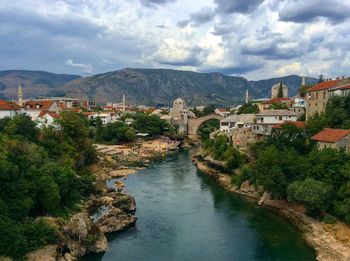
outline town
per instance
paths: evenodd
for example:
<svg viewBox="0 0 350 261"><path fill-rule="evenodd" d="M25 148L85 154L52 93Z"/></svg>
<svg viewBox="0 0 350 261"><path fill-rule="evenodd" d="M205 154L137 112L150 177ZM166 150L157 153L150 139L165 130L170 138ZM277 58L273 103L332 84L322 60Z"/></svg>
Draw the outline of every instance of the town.
<svg viewBox="0 0 350 261"><path fill-rule="evenodd" d="M271 136L272 131L280 128L284 125L291 125L303 129L305 125L305 121L314 115L324 113L329 99L334 96L347 97L350 89L350 80L342 77L333 80L327 79L313 86L307 85L303 76L299 93L293 97L288 97L288 87L281 82L274 84L271 89L269 98L250 99L248 89L246 92L244 104L238 105L228 108L215 107L211 105L205 105L190 107L186 107L186 101L180 98L174 100L172 107L164 107L158 108L141 105L135 105L127 104L125 94L119 103L109 102L103 105L97 105L96 102L83 99L64 97L42 97L34 99L23 99L23 88L21 83L18 88L18 101L12 101L0 100L0 119L8 117L12 118L17 115L27 115L36 123L38 128L58 125L56 120L60 118L60 113L67 111L79 113L91 122L98 120L104 125L121 121L131 128L134 121L133 115L140 113L157 116L172 126L176 127L178 133L194 140L198 140L199 136L198 131L201 125L211 120L219 120L219 126L209 134L211 139L218 135L226 135L234 147L245 148L250 144L262 140L266 137ZM311 139L317 142L319 148L331 148L348 150L350 145L349 130L327 128L314 135ZM138 132L136 137L147 137L151 133L144 133Z"/></svg>

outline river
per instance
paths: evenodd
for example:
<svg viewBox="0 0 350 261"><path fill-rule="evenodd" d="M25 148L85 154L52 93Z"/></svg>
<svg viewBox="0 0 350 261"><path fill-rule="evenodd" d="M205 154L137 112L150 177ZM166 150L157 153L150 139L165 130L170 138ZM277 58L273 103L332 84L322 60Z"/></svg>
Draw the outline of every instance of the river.
<svg viewBox="0 0 350 261"><path fill-rule="evenodd" d="M197 170L192 163L189 152L180 152L155 162L150 167L129 176L126 182L127 192L135 197L137 204L137 210L136 215L138 219L136 227L127 231L108 237L109 245L107 252L102 255L91 255L83 258L90 261L139 260L240 260L248 261L253 260L315 260L316 256L314 250L305 244L296 228L287 221L268 210L260 207L239 195L225 191L206 175ZM108 184L113 187L113 180Z"/></svg>

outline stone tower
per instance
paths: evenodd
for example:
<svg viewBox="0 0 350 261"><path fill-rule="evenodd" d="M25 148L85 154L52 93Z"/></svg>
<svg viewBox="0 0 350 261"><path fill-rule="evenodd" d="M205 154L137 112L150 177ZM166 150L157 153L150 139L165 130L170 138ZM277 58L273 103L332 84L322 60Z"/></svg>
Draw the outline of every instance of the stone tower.
<svg viewBox="0 0 350 261"><path fill-rule="evenodd" d="M22 86L23 85L19 84L18 91L18 102L19 106L23 106L23 95Z"/></svg>
<svg viewBox="0 0 350 261"><path fill-rule="evenodd" d="M283 98L287 98L288 96L288 87L281 82L274 84L271 89L271 99L278 98L278 94L280 86L282 85Z"/></svg>

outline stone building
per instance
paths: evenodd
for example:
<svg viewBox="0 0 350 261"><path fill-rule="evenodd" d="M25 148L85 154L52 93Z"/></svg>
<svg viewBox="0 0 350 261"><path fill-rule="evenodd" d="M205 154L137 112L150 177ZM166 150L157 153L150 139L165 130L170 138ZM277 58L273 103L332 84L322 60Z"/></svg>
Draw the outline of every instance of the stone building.
<svg viewBox="0 0 350 261"><path fill-rule="evenodd" d="M317 141L317 148L321 150L327 148L337 149L338 150L343 149L348 152L349 152L350 140L350 130L338 129L326 128L315 135L311 138L312 140Z"/></svg>
<svg viewBox="0 0 350 261"><path fill-rule="evenodd" d="M350 78L346 79L342 78L342 79L331 80L327 80L312 87L308 91L306 98L306 118L308 118L316 113L321 113L325 112L326 106L328 101L330 97L335 96L347 96L350 92Z"/></svg>
<svg viewBox="0 0 350 261"><path fill-rule="evenodd" d="M274 84L271 89L271 99L278 98L287 98L288 96L288 87L281 82ZM280 86L282 86L283 97L278 97L278 93L279 93Z"/></svg>

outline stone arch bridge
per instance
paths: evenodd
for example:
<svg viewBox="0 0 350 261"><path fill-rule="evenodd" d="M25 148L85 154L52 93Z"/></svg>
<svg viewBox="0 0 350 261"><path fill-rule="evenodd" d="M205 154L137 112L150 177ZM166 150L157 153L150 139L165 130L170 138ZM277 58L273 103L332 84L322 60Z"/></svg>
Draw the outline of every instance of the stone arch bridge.
<svg viewBox="0 0 350 261"><path fill-rule="evenodd" d="M225 118L223 117L215 114L211 114L206 116L198 118L188 119L188 128L187 130L188 136L190 139L197 140L198 138L198 128L199 128L201 124L212 119L222 120L221 119Z"/></svg>

